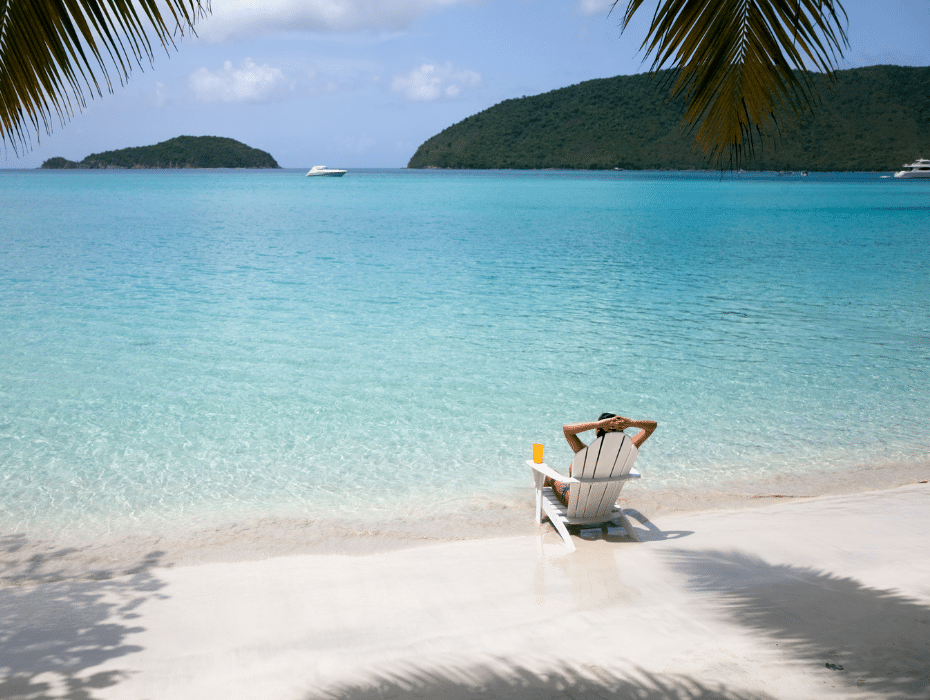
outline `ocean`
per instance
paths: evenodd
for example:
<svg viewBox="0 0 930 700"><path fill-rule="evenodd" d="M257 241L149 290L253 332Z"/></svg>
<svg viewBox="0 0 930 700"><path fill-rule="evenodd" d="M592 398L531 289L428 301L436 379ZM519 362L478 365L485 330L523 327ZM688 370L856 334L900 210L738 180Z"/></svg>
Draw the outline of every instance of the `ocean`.
<svg viewBox="0 0 930 700"><path fill-rule="evenodd" d="M470 520L500 513L531 521L530 445L544 442L547 463L564 472L572 456L560 427L608 411L660 424L636 463L644 478L627 488L681 493L739 483L775 484L790 475L842 473L930 461L930 182L902 182L872 174L766 174L360 170L339 178L303 178L304 171L191 171L2 171L0 180L0 535L22 541L62 542L217 531L244 533L261 523L331 524L338 532L377 531L380 523L425 523L430 537L467 536Z"/></svg>

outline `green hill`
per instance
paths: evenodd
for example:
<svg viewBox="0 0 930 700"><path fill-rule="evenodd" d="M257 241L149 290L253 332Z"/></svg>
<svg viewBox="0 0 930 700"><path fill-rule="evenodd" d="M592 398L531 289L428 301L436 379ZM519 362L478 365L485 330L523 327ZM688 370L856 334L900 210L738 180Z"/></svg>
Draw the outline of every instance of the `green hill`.
<svg viewBox="0 0 930 700"><path fill-rule="evenodd" d="M279 168L278 164L270 154L229 138L206 136L201 137L181 136L150 146L128 148L89 155L80 162L71 161L58 157L47 160L40 167L47 169L157 168Z"/></svg>
<svg viewBox="0 0 930 700"><path fill-rule="evenodd" d="M448 128L421 145L409 162L408 168L521 169L700 169L712 166L692 145L694 139L678 126L682 109L681 100L666 102L667 89L662 88L664 72L653 78L645 74L593 80L535 96L504 101ZM836 84L817 74L813 75L822 99L814 114L772 145L767 144L745 168L756 170L867 171L893 170L917 157L930 157L930 68L876 66L837 72Z"/></svg>

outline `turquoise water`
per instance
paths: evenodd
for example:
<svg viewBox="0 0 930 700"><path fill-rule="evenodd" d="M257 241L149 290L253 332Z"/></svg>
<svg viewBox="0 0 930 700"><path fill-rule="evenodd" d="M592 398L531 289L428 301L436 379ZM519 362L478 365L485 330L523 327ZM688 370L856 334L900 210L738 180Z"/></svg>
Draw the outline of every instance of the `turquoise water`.
<svg viewBox="0 0 930 700"><path fill-rule="evenodd" d="M518 503L530 482L525 460L533 442L545 442L548 462L560 468L571 459L560 426L611 411L660 422L640 456L641 488L690 488L782 474L930 459L930 184L858 176L788 177L610 173L353 171L341 179L307 179L297 171L1 172L0 189L0 531L34 533L193 526L198 523L298 517L361 520L458 512L489 500Z"/></svg>

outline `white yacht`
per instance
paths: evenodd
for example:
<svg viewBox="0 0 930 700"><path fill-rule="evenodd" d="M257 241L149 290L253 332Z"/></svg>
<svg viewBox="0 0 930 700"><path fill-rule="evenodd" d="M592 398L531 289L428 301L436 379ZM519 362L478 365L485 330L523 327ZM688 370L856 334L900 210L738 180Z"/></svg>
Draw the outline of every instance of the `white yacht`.
<svg viewBox="0 0 930 700"><path fill-rule="evenodd" d="M340 177L346 174L347 170L335 169L330 169L323 165L315 165L307 172L306 176L323 176Z"/></svg>
<svg viewBox="0 0 930 700"><path fill-rule="evenodd" d="M930 178L930 159L917 159L914 163L901 166L906 169L893 174L895 178Z"/></svg>

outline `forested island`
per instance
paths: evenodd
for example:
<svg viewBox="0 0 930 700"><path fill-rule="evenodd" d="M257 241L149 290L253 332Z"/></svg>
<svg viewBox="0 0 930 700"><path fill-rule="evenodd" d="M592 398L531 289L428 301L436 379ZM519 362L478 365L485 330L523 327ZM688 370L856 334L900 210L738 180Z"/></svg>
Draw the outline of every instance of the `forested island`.
<svg viewBox="0 0 930 700"><path fill-rule="evenodd" d="M93 169L126 168L176 169L197 168L277 168L281 167L269 153L248 146L231 138L208 136L181 136L150 146L128 148L89 155L78 163L59 157L48 159L40 166L44 169Z"/></svg>
<svg viewBox="0 0 930 700"><path fill-rule="evenodd" d="M680 127L682 100L667 101L666 71L653 76L645 74L593 80L535 96L505 101L455 124L423 143L409 161L408 168L515 169L703 169L713 167L693 145L693 136ZM757 152L755 158L742 166L747 170L888 171L930 153L930 69L886 65L839 71L834 84L818 73L811 76L822 98L812 114L798 121L797 128Z"/></svg>

